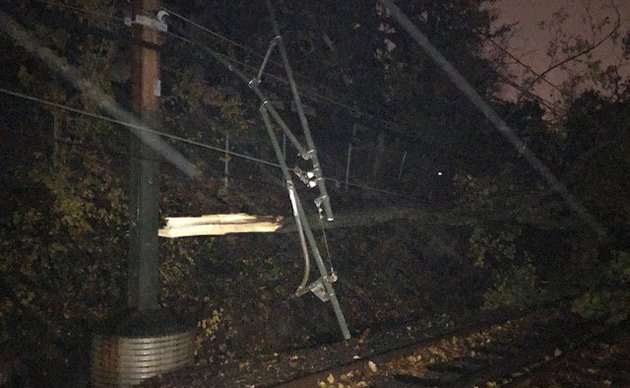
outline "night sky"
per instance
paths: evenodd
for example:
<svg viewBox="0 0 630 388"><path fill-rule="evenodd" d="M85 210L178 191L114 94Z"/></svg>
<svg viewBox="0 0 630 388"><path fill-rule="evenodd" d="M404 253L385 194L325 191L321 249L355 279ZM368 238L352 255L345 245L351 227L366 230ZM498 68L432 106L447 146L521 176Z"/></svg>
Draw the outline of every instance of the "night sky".
<svg viewBox="0 0 630 388"><path fill-rule="evenodd" d="M500 16L498 23L518 23L513 29L513 36L509 43L508 49L523 62L539 73L545 70L551 65L564 58L561 53L555 62L551 62L547 54L549 43L555 37L555 28L551 24L555 13L560 10L568 15L563 24L564 29L568 34L579 35L590 41L598 41L612 29L617 18L615 11L610 7L614 4L618 8L621 15L620 38L630 29L630 1L624 0L613 1L607 0L502 0L493 5L496 9ZM614 44L609 40L594 51L594 57L602 59L603 65L618 64L620 55L620 43ZM547 80L559 86L567 79L567 72L557 68L546 76ZM536 91L540 96L550 101L557 99L559 93L552 88L544 85L538 85ZM610 24L603 27L602 31L593 34L588 23L589 13L597 23L606 17L610 17ZM514 73L522 77L526 74L532 76L520 65L515 65L512 69ZM623 74L630 74L630 67L627 63L623 70ZM573 67L571 71L576 72L583 71L583 67ZM505 90L508 94L512 92Z"/></svg>

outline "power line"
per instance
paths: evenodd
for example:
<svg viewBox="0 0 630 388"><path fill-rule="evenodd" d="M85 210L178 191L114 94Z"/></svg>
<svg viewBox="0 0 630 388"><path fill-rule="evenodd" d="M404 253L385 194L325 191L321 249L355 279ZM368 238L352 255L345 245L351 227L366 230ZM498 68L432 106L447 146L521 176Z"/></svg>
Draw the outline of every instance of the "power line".
<svg viewBox="0 0 630 388"><path fill-rule="evenodd" d="M335 99L315 91L315 88L307 84L301 84L300 94L312 101L334 105L349 111L353 116L360 115L397 129L399 131L403 131L406 126L403 124L384 119L363 109L351 106L340 99ZM168 8L163 7L161 8L188 23L203 30L213 36L229 43L244 50L249 53L260 58L265 58L254 50L243 44L235 41L205 27ZM43 3L48 4L99 17L112 19L124 23L124 19L116 16L87 10L82 8L54 1L46 0L34 0ZM256 72L260 69L223 54L217 53L217 55L230 62L238 64ZM262 72L266 77L272 80L288 86L288 80L282 77L266 72ZM167 32L167 34L172 35L183 41L196 46L202 45L183 36ZM269 62L277 66L283 66L275 61ZM296 73L296 75L304 79L309 79L303 75ZM333 90L331 93L337 94Z"/></svg>
<svg viewBox="0 0 630 388"><path fill-rule="evenodd" d="M398 131L404 131L407 126L403 124L384 119L378 116L347 104L338 99L333 99L327 96L317 92L310 86L306 84L302 84L300 94L313 101L334 105L349 111L354 115L361 115L380 122L394 128ZM240 48L253 55L260 58L265 58L253 49L206 27L176 12L169 8L161 7L166 11L185 22L190 24L219 39ZM521 98L525 95L532 97L540 102L556 116L559 116L553 104L532 92L520 87L515 83L508 80L498 72L492 71L499 76L499 81L507 84L521 92ZM79 7L48 0L34 0L44 3L103 18L109 18L124 23L124 19L116 16L87 10ZM485 38L535 75L541 77L535 71L489 37ZM258 68L229 56L219 53L215 54L226 60L257 72ZM288 82L285 78L266 72L262 72L266 77L274 81L281 83L286 86ZM190 44L196 45L200 45L180 35L168 33ZM565 95L566 93L543 77L540 79L553 87ZM283 66L275 61L269 62L277 66ZM308 78L297 73L301 78L308 79ZM414 141L418 140L417 136Z"/></svg>
<svg viewBox="0 0 630 388"><path fill-rule="evenodd" d="M351 111L354 113L360 113L366 116L370 116L370 114L352 107L347 104L331 98L315 91L308 85L301 84L301 89L300 94L305 97L313 101L321 102L339 106L340 107ZM233 63L238 64L251 70L258 72L259 68L226 55L216 52L217 55L224 59ZM283 77L262 71L265 77L277 82L287 85L289 84L288 80ZM188 43L197 46L202 46L202 44L193 41L181 35L168 32L166 33ZM264 57L257 53L252 52L255 56ZM279 65L276 62L270 61L272 63ZM233 42L227 38L226 38L228 42ZM301 79L306 77L300 75ZM235 42L240 47L241 45Z"/></svg>
<svg viewBox="0 0 630 388"><path fill-rule="evenodd" d="M251 161L257 163L273 167L280 168L280 164L263 159L254 157L244 154L185 138L131 123L126 122L116 119L58 103L25 94L13 91L0 87L0 93L4 94L60 109L81 115L105 121L122 126L139 130L164 137L172 140L213 151ZM415 198L390 191L356 183L348 182L348 186L359 188L365 190L371 191L407 199L415 199ZM341 180L327 177L325 179L334 183L341 182Z"/></svg>
<svg viewBox="0 0 630 388"><path fill-rule="evenodd" d="M395 127L400 131L405 125L388 120L383 119L378 116L356 107L351 106L340 99L333 99L315 91L314 88L306 84L301 84L301 90L299 94L313 101L326 103L340 107L349 111L354 115L358 114L380 122L387 125ZM223 40L235 46L243 49L247 52L260 58L265 57L252 49L244 45L207 28L191 20L164 7L161 7L168 12L172 12L175 16L188 23L208 33L213 36ZM257 72L258 68L249 64L239 61L234 58L222 54L216 53L224 59L248 68ZM282 77L271 74L267 72L262 73L270 79L288 85L288 80ZM201 46L201 44L192 41L180 35L173 34L183 40L195 45ZM297 73L295 74L304 79L309 78ZM269 61L277 66L283 66L274 61ZM337 94L333 90L332 93Z"/></svg>
<svg viewBox="0 0 630 388"><path fill-rule="evenodd" d="M0 92L12 96L17 97L71 112L82 115L109 122L130 128L139 130L156 135L187 144L223 153L227 150L204 143L188 139L183 137L152 129L144 126L131 123L79 109L47 100L17 92L5 89L0 87ZM229 155L271 166L276 167L280 166L276 163L232 151L226 151Z"/></svg>
<svg viewBox="0 0 630 388"><path fill-rule="evenodd" d="M370 115L365 112L358 109L328 98L315 92L311 92L306 88L303 93L309 99L331 103L342 107L349 110L354 113L361 113L383 122L389 125L395 125L398 130L402 130L402 125ZM178 17L182 18L185 22L190 23L217 37L226 41L233 45L240 47L257 56L263 57L246 46L208 29L179 14L173 13ZM44 3L56 5L60 7L64 7L76 11L114 19L120 21L123 19L110 15L88 11L81 8L45 0L36 0ZM215 55L226 61L232 62L256 71L258 70L257 68L225 55L214 52ZM264 74L271 79L280 82L286 85L288 83L286 79L267 73ZM171 33L170 34L190 44L202 46L182 36ZM544 105L553 111L553 107L541 98L535 95ZM510 83L511 86L519 88L512 83ZM165 9L170 12L174 12L167 9ZM518 89L524 92L522 89ZM417 141L417 138L413 140Z"/></svg>
<svg viewBox="0 0 630 388"><path fill-rule="evenodd" d="M318 92L312 87L303 83L299 93L303 96L313 101L337 106L348 111L354 116L362 116L379 122L386 125L390 128L394 128L399 132L403 132L407 126L393 121L384 119L375 114L368 112L364 109L360 109L355 106L351 106L347 103L343 102L339 99L334 99ZM207 28L169 9L162 7L166 12L173 12L173 15L205 31L210 34L231 44L241 48L258 57L262 58L265 57L244 45ZM119 17L102 13L87 10L82 8L48 0L34 0L44 3L99 17L112 19L124 23L124 19ZM256 72L260 69L256 67L226 55L214 52L223 59L245 67ZM285 78L266 72L262 73L271 80L281 83L286 86L289 82ZM172 33L167 31L166 33L190 44L198 46L203 46L181 35ZM278 66L282 66L274 61L269 61ZM308 79L308 78L297 73L301 78ZM414 141L418 140L417 136Z"/></svg>
<svg viewBox="0 0 630 388"><path fill-rule="evenodd" d="M236 60L223 54L218 53L212 48L208 46L190 39L186 37L170 31L164 33L190 44L200 48L209 54L212 58L220 63L236 75L245 83L251 82L252 78L248 76L242 71L232 64L239 64L254 70L256 73L258 69L249 65ZM359 113L374 120L379 121L394 127L396 131L389 130L390 133L394 133L395 137L402 138L407 137L407 140L416 143L420 137L420 134L414 137L409 135L405 136L404 132L406 127L401 124L392 122L348 106L338 103L355 114ZM267 73L263 73L271 78L279 81L288 84L287 80L283 78L274 76ZM301 95L316 101L318 98L314 98L303 92L299 92ZM440 145L424 141L425 143L430 144L434 147L442 148ZM331 100L326 100L332 103L337 103Z"/></svg>
<svg viewBox="0 0 630 388"><path fill-rule="evenodd" d="M233 67L229 62L230 58L218 53L209 47L193 41L183 36L170 32L166 33L188 43L189 43L202 48L208 52L216 59L224 61L223 65L227 66L230 71L234 72L241 78L246 82L248 80L245 74L244 74L239 70ZM355 187L391 195L402 198L413 199L412 197L399 194L391 191L380 189L375 188L368 186L353 183L347 185ZM339 182L339 180L330 178L324 178L334 182Z"/></svg>
<svg viewBox="0 0 630 388"><path fill-rule="evenodd" d="M229 152L234 156L277 167L279 166L274 163L245 155L239 155L234 152ZM102 17L109 17L118 20L122 20L122 19L101 13L90 12L77 7L67 6L65 7L67 8L96 15ZM179 141L189 143L189 144L196 143L187 139L166 134L162 132L156 131L153 133ZM214 53L224 60L229 61L257 70L255 67L218 53ZM329 99L318 94L319 99L323 98L326 101L340 105L354 112L360 112L358 109L350 107L344 104ZM353 184L354 186L367 189L373 189L377 191L393 195L400 196L400 194L395 193L385 190L370 188L367 186ZM194 145L211 149L218 152L225 152L225 150L202 143L194 144ZM173 35L191 44L199 45L199 44L179 35L170 33ZM232 44L236 44L242 47L246 48L246 46L242 45L223 36L215 33L215 35L225 39ZM266 75L271 78L286 83L285 79L268 74ZM45 3L58 5L59 6L64 6L66 5L43 0L37 0ZM399 124L377 118L382 121L390 124L401 125ZM188 19L186 19L188 22L196 24ZM122 121L117 124L125 125ZM205 29L205 27L198 25L197 26ZM213 32L207 29L208 32Z"/></svg>
<svg viewBox="0 0 630 388"><path fill-rule="evenodd" d="M333 99L313 90L311 86L303 84L301 94L310 99L315 101L327 103L346 109L355 114L359 113L368 117L377 119L382 122L389 125L402 126L402 124L397 123L377 117L372 114L351 106L337 99ZM262 59L264 56L253 49L245 45L227 37L200 24L167 7L162 7L164 10L183 21L192 25L217 38L242 49L246 52ZM88 10L83 8L48 0L34 0L39 2L103 18L109 18L120 22L124 22L123 18L108 14ZM530 67L506 49L497 43L491 37L485 38L496 47L536 76L540 78L540 74L536 72ZM525 91L514 83L501 79L501 81L538 100L549 109L554 111L553 105L541 97L530 91ZM249 64L223 54L217 53L221 57L229 61L251 69L258 72L258 68ZM264 71L265 76L277 82L287 85L288 81L284 78ZM567 93L543 77L540 79L564 95ZM269 62L279 67L283 66L277 62L271 60ZM180 36L179 37L189 43L194 44L192 41ZM302 78L309 79L298 73L295 74Z"/></svg>
<svg viewBox="0 0 630 388"><path fill-rule="evenodd" d="M77 147L82 149L104 153L109 153L128 158L135 158L145 160L157 160L143 157L136 154L133 154L128 151L122 151L109 147L101 147L100 145L92 144L82 141L74 140L70 138L56 138L50 139L31 133L22 135L27 138L39 140L49 145L60 144ZM237 175L227 174L226 176L231 179L253 182L276 187L282 187L284 186L275 182ZM108 163L123 170L128 168L128 165L121 159L110 159ZM216 170L206 167L205 172L219 173ZM74 154L80 154L79 150L70 150Z"/></svg>
<svg viewBox="0 0 630 388"><path fill-rule="evenodd" d="M95 16L102 18L109 18L124 23L124 18L119 17L105 13L88 10L87 9L55 1L43 0L35 0L35 1L62 8L64 8L78 12Z"/></svg>
<svg viewBox="0 0 630 388"><path fill-rule="evenodd" d="M338 101L329 98L311 90L304 88L302 93L306 97L319 102L325 102L339 106L348 110L355 114L360 113L366 116L379 120L386 124L394 125L400 128L400 124L385 120ZM205 144L192 141L188 139L182 138L139 126L130 125L124 122L85 112L84 114L136 129L142 129L171 139L220 152L225 152L225 150ZM246 46L232 40L222 35L208 29L170 10L165 8L166 12L172 12L176 16L187 22L192 24L201 29L232 44L242 48L259 57L263 57ZM44 0L35 0L48 4L104 18L108 18L120 21L124 21L124 19L111 15L90 11L77 7L52 1ZM412 198L397 193L368 186L348 182L348 186L364 189L404 198ZM276 167L280 166L276 163L270 162L265 160L233 152L227 152L233 156ZM257 72L257 68L228 56L215 52L215 54L223 59L244 66ZM266 77L281 83L287 85L288 81L284 78L265 72ZM193 45L201 46L200 44L180 35L168 32L166 33L176 37L181 40ZM337 183L338 180L330 178L326 178Z"/></svg>
<svg viewBox="0 0 630 388"><path fill-rule="evenodd" d="M243 81L247 82L249 79L243 72L233 66L232 63L234 63L243 64L222 54L218 53L211 48L188 38L172 32L165 32L169 35L188 43L199 47L210 53L210 55L221 62L231 71L237 74ZM347 185L358 188L359 188L402 198L416 200L417 198L412 197L386 190L374 188L369 186L352 183ZM340 182L340 180L331 178L324 178L335 183ZM250 65L244 64L243 65L249 66Z"/></svg>
<svg viewBox="0 0 630 388"><path fill-rule="evenodd" d="M52 50L40 44L31 32L0 10L0 28L14 41L16 45L21 47L32 56L40 60L66 82L78 90L86 98L110 115L124 121L139 123L137 118L117 103L112 96L104 91L98 86L85 77L76 67L70 65ZM182 154L166 143L158 136L152 136L143 131L131 130L133 134L138 136L142 142L163 156L167 160L175 165L183 172L191 177L195 176L198 172L193 164L188 161Z"/></svg>
<svg viewBox="0 0 630 388"><path fill-rule="evenodd" d="M127 127L136 129L164 137L184 143L237 157L254 162L274 167L279 168L279 164L232 151L227 151L224 149L178 136L155 130L139 125L129 123L124 121L101 115L31 96L1 88L0 92L54 107L90 117L106 121ZM100 17L107 17L119 21L123 21L123 19L114 16L96 12L88 11L84 9L56 2L44 0L35 0L40 2L89 14ZM348 186L381 193L398 197L412 199L411 197L405 196L397 193L360 184L352 183L348 182ZM257 69L251 66L224 55L216 53L222 58L251 68L257 71ZM188 43L195 45L199 45L191 40L173 33L168 33ZM280 77L268 74L269 77L286 84L288 81ZM338 103L323 96L313 92L318 97L332 103ZM331 178L325 178L334 182L339 182L339 180ZM354 108L341 104L344 107L356 111Z"/></svg>
<svg viewBox="0 0 630 388"><path fill-rule="evenodd" d="M351 106L336 99L334 100L312 90L310 86L303 84L299 93L303 96L313 101L334 105L347 110L354 116L361 115L380 122L386 125L391 129L395 129L396 135L400 136L409 126L387 120L359 108ZM521 92L521 99L526 95L537 100L540 104L544 106L557 118L563 116L556 111L556 107L550 102L532 92L518 85L493 69L492 72L498 76L497 80L514 88ZM238 47L242 48L248 52L260 58L265 57L252 49L244 45L226 37L199 24L179 14L172 13L177 17L190 24L214 36ZM215 52L213 53L225 60L242 66L255 72L259 72L258 68L247 63L242 62L232 57ZM288 85L288 81L285 78L271 74L267 72L262 72L268 79ZM171 34L175 37L194 45L202 47L204 45L177 34ZM413 137L414 142L418 141L420 136ZM434 144L423 138L422 142ZM499 47L490 37L486 38ZM513 57L513 55L501 47L507 54ZM173 12L168 9L164 8L168 12ZM549 81L543 78L545 82ZM509 116L515 112L513 111Z"/></svg>
<svg viewBox="0 0 630 388"><path fill-rule="evenodd" d="M209 34L234 46L238 47L251 54L261 59L266 57L250 47L231 39L196 22L180 14L175 12L168 8L163 7L161 8L185 22L190 24L204 31ZM347 109L356 110L348 105L332 99L312 90L310 86L306 85L306 89L302 84L302 89L316 98L310 97L311 98L337 105ZM224 56L227 59L235 63L237 63L257 71L260 69L246 63L240 62L233 58ZM269 78L288 84L287 80L281 77L276 76L267 72L262 72ZM273 64L283 69L283 65L273 60L269 60L269 63ZM295 75L303 79L311 80L309 78L296 72Z"/></svg>
<svg viewBox="0 0 630 388"><path fill-rule="evenodd" d="M265 57L251 48L246 46L231 39L196 22L168 8L162 6L161 8L170 14L204 31L209 34L234 46L238 47L251 54L262 59ZM281 67L282 65L274 61L269 62L273 64Z"/></svg>

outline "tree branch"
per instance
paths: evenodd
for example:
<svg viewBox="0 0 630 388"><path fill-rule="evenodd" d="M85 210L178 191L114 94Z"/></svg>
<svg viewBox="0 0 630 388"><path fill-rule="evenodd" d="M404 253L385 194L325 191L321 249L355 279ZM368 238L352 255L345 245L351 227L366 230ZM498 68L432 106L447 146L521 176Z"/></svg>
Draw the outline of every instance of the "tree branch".
<svg viewBox="0 0 630 388"><path fill-rule="evenodd" d="M618 8L614 8L617 14L617 20L614 28L605 36L593 45L573 55L568 57L561 61L551 66L547 69L536 76L525 89L529 90L533 86L548 73L561 66L576 59L581 56L585 55L592 51L598 47L606 41L616 33L620 27L621 23L621 17ZM523 96L519 96L519 99Z"/></svg>

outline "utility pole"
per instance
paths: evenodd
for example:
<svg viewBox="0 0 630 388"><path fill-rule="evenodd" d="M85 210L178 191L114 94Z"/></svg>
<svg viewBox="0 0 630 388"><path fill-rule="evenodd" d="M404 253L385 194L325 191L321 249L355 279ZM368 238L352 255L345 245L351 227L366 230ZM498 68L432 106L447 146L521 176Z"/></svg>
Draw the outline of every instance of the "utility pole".
<svg viewBox="0 0 630 388"><path fill-rule="evenodd" d="M158 308L159 273L158 229L159 225L159 168L158 155L136 136L130 133L130 248L128 260L128 273L127 306L138 311L147 311ZM156 16L159 10L159 0L133 0L131 24L133 37L135 41L133 52L131 80L133 104L144 125L153 128L159 128L160 64L160 55L158 49L161 40L159 31L155 26Z"/></svg>

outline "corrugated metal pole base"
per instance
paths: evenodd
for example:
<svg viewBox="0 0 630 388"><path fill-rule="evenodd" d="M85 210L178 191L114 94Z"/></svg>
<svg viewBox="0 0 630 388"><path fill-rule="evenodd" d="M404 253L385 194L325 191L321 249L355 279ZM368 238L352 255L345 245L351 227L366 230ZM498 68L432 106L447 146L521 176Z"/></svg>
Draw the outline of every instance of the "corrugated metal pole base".
<svg viewBox="0 0 630 388"><path fill-rule="evenodd" d="M190 326L181 323L171 314L162 310L153 310L144 312L136 312L112 323L109 332L94 335L90 352L91 374L91 387L126 387L142 383L146 379L191 365L194 360L194 353L195 335Z"/></svg>

